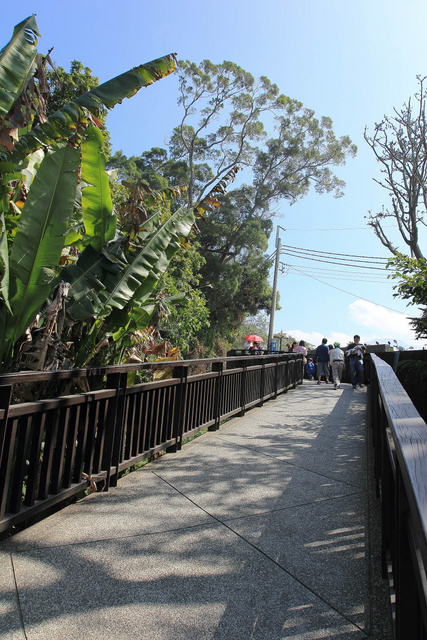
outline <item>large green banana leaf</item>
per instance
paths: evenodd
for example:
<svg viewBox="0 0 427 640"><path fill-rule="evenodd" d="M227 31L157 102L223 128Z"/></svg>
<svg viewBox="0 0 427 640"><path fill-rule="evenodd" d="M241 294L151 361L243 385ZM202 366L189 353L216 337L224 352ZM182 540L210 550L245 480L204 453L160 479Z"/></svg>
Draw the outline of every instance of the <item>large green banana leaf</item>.
<svg viewBox="0 0 427 640"><path fill-rule="evenodd" d="M56 150L44 158L34 179L20 218L18 227L10 255L10 289L9 300L13 315L6 312L5 308L1 309L5 326L5 344L0 345L4 353L9 354L13 349L14 344L32 322L50 293L51 286L64 244L65 232L71 218L78 176L79 154L77 150L68 146Z"/></svg>
<svg viewBox="0 0 427 640"><path fill-rule="evenodd" d="M165 272L171 258L179 248L179 238L188 235L194 222L194 216L193 211L184 205L179 209L160 227L155 230L151 237L147 239L143 247L136 252L118 279L115 274L108 274L104 281L106 289L100 292L100 298L104 306L103 315L107 315L112 308L122 308L131 302L133 297L137 303L141 295L145 295L145 289L148 276L152 272L158 277Z"/></svg>
<svg viewBox="0 0 427 640"><path fill-rule="evenodd" d="M77 321L83 321L88 319L97 315L102 306L98 293L105 287L102 281L108 260L104 254L96 252L90 244L84 250L75 264L71 264L63 268L59 279L72 284L67 297L66 306L67 316L71 319ZM111 262L111 267L120 270L120 267Z"/></svg>
<svg viewBox="0 0 427 640"><path fill-rule="evenodd" d="M77 128L88 124L87 110L96 116L101 106L110 108L135 94L141 88L147 86L171 73L175 70L176 64L174 53L134 68L101 85L87 92L65 107L51 115L46 123L37 125L17 142L11 152L2 154L4 160L10 159L15 162L19 162L27 155L43 145L49 145L58 140L67 138L76 133Z"/></svg>
<svg viewBox="0 0 427 640"><path fill-rule="evenodd" d="M8 44L0 51L0 116L5 116L10 110L14 102L19 96L34 73L36 66L35 62L37 54L36 46L39 33L37 24L34 15L15 26L12 38Z"/></svg>
<svg viewBox="0 0 427 640"><path fill-rule="evenodd" d="M102 281L106 288L96 292L97 309L96 320L89 333L81 345L75 358L74 365L78 367L87 365L96 350L96 345L102 337L101 332L113 334L118 331L121 325L115 325L112 319L121 317L116 310L128 309L131 315L133 309L139 307L144 310L143 316L149 319L154 312L148 298L152 294L160 275L164 273L173 255L179 248L179 238L188 235L194 222L194 215L192 210L184 206L179 209L160 227L154 230L151 236L146 239L144 246L129 257L129 263L117 271L118 264L104 274ZM80 300L76 300L76 284L71 283L67 305L67 311L73 305L73 313L78 314L83 305L87 306L87 301L81 297ZM80 278L77 286L82 287L84 279ZM93 301L93 293L88 286L89 291ZM75 266L79 268L80 259ZM139 321L136 316L131 319ZM83 276L83 269L79 272Z"/></svg>
<svg viewBox="0 0 427 640"><path fill-rule="evenodd" d="M152 228L152 219L144 226L151 229L151 234L144 238L145 245L126 258L117 252L116 243L112 243L100 254L88 245L75 264L64 267L61 274L61 279L71 284L66 303L67 315L76 320L85 320L92 316L106 317L113 308L122 309L127 305L138 306L151 294L160 275L164 272L171 258L179 247L178 237L188 235L194 222L194 216L192 211L183 206L165 223L159 228ZM156 213L152 218L159 219Z"/></svg>
<svg viewBox="0 0 427 640"><path fill-rule="evenodd" d="M90 125L88 140L81 145L82 157L81 176L83 181L88 184L82 189L82 213L85 230L84 243L93 246L96 251L100 252L105 243L114 239L116 228L116 216L112 214L113 206L110 191L108 175L105 170L105 160L101 149L103 142L103 137L100 131L94 127Z"/></svg>
<svg viewBox="0 0 427 640"><path fill-rule="evenodd" d="M96 110L101 106L111 108L124 99L132 97L142 87L146 87L172 73L176 67L176 54L168 54L168 55L138 66L102 84L77 98L75 103L86 108L93 113Z"/></svg>
<svg viewBox="0 0 427 640"><path fill-rule="evenodd" d="M127 318L127 322L118 328L116 332L112 334L113 339L117 342L134 331L146 329L150 324L157 309L157 301L150 298L140 307L132 309Z"/></svg>
<svg viewBox="0 0 427 640"><path fill-rule="evenodd" d="M157 310L158 300L148 296L137 306L133 306L127 314L123 318L121 322L114 325L118 327L112 335L115 341L119 341L125 336L136 330L142 330L147 328L150 324ZM182 293L162 299L163 307L167 301L167 304L175 304L186 299L187 295Z"/></svg>

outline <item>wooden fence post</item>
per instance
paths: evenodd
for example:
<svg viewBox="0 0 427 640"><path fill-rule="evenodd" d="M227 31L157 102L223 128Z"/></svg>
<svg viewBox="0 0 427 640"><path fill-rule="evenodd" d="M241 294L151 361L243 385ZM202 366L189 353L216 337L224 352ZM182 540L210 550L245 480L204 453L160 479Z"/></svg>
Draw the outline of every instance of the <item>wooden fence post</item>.
<svg viewBox="0 0 427 640"><path fill-rule="evenodd" d="M263 406L264 402L265 384L265 362L263 359L262 366L260 377L260 399L259 406Z"/></svg>
<svg viewBox="0 0 427 640"><path fill-rule="evenodd" d="M214 415L215 423L207 430L214 431L218 430L220 426L221 410L222 395L223 385L223 373L224 365L223 361L212 363L212 371L217 373L215 389L214 406Z"/></svg>
<svg viewBox="0 0 427 640"><path fill-rule="evenodd" d="M274 375L274 399L277 399L278 392L279 372L279 363L280 361L278 357L275 362Z"/></svg>
<svg viewBox="0 0 427 640"><path fill-rule="evenodd" d="M106 421L106 424L110 424L111 428L106 432L102 467L106 467L107 471L107 475L105 487L106 492L110 486L117 486L118 474L118 468L120 461L120 452L123 440L124 422L124 416L126 401L127 373L112 373L107 376L107 388L115 388L116 392L115 396L109 404ZM112 467L115 467L115 472L111 473Z"/></svg>
<svg viewBox="0 0 427 640"><path fill-rule="evenodd" d="M169 448L169 451L174 451L181 450L185 424L185 415L187 391L188 366L178 366L173 369L173 378L180 378L180 384L178 385L175 402L174 419L173 436L176 444Z"/></svg>
<svg viewBox="0 0 427 640"><path fill-rule="evenodd" d="M240 389L240 404L241 410L240 415L241 417L245 415L245 410L246 402L245 404L246 390L247 367L247 363L244 361L242 364L241 382Z"/></svg>
<svg viewBox="0 0 427 640"><path fill-rule="evenodd" d="M4 414L0 421L0 465L1 465L6 435L6 428L8 416L8 412L10 404L12 392L12 385L0 386L0 410L4 410Z"/></svg>
<svg viewBox="0 0 427 640"><path fill-rule="evenodd" d="M8 435L7 431L8 413L12 392L12 385L7 385L0 387L0 407L4 412L4 414L0 421L0 519L4 515L6 506L7 496L7 490L8 486L7 479L10 472L11 461L10 446L8 446Z"/></svg>

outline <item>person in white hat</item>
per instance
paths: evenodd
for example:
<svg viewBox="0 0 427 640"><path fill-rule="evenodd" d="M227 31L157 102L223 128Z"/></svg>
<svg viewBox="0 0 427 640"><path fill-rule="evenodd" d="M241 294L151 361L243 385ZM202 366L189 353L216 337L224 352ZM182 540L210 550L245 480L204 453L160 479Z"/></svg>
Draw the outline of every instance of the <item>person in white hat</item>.
<svg viewBox="0 0 427 640"><path fill-rule="evenodd" d="M333 348L330 353L330 363L332 370L332 376L334 384L334 390L340 388L341 379L345 366L345 356L344 352L340 348L340 343L335 341Z"/></svg>

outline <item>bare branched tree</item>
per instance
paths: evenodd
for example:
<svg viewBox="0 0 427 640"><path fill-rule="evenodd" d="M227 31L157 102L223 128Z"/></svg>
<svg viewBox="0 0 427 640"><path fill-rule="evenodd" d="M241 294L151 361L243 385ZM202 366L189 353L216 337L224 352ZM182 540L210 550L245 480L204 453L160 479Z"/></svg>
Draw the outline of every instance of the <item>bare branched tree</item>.
<svg viewBox="0 0 427 640"><path fill-rule="evenodd" d="M394 109L394 115L390 117L386 116L380 124L376 124L374 133L371 137L365 128L364 137L382 166L383 179L374 181L387 190L391 198L391 209L384 208L381 212L369 215L368 222L384 246L395 255L399 252L398 248L392 243L383 227L384 220L392 218L396 221L401 237L409 248L411 257L424 258L419 243L419 225L427 226L424 218L427 206L427 143L426 116L425 111L427 91L424 86L427 77L416 76L420 87L413 99L404 104L400 111Z"/></svg>

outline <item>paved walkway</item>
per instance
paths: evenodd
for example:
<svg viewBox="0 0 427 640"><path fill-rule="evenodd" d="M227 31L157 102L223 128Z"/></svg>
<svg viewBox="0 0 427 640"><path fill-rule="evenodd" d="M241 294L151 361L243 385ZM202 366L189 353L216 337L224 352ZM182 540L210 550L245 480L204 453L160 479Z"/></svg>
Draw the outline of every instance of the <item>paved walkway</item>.
<svg viewBox="0 0 427 640"><path fill-rule="evenodd" d="M306 381L303 386L225 423L217 433L208 433L184 446L181 452L167 455L122 479L118 487L107 493L94 494L9 539L0 542L0 639L5 640L277 640L361 639L382 640L391 638L384 582L379 576L376 501L367 481L369 462L365 422L366 392L344 385L338 392L324 383L320 386Z"/></svg>

